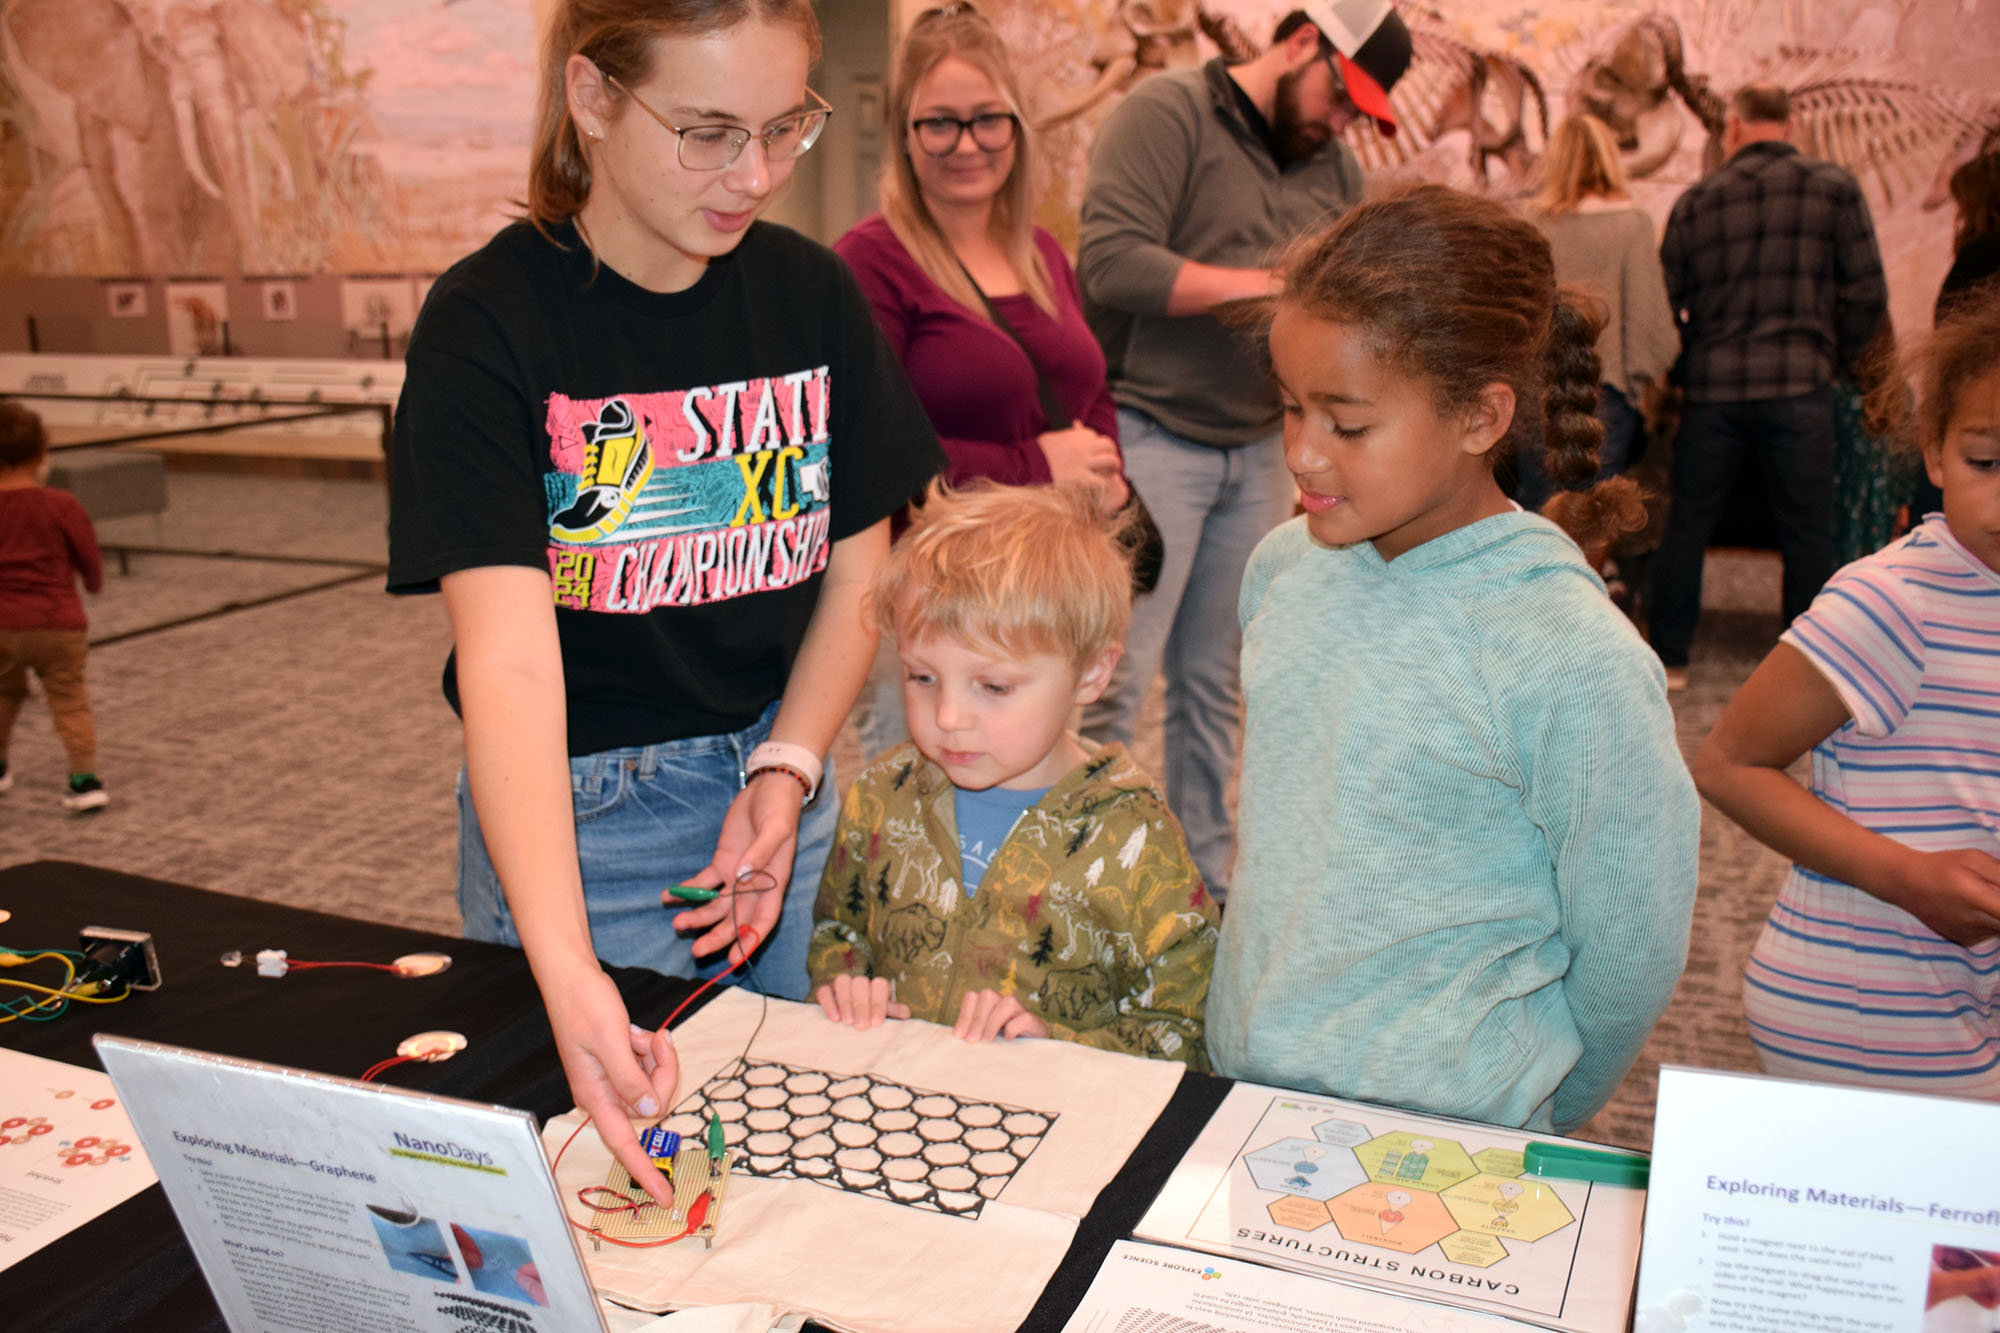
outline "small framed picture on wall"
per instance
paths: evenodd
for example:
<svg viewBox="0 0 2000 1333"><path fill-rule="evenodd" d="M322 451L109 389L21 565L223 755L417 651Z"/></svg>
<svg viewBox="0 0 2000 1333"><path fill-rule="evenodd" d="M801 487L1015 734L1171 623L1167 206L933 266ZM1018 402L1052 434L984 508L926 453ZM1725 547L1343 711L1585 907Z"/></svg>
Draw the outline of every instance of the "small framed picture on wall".
<svg viewBox="0 0 2000 1333"><path fill-rule="evenodd" d="M146 317L149 309L148 288L144 282L115 282L105 284L108 317L120 319L134 319Z"/></svg>
<svg viewBox="0 0 2000 1333"><path fill-rule="evenodd" d="M267 322L290 322L298 319L297 286L293 281L266 281L260 285L262 318Z"/></svg>

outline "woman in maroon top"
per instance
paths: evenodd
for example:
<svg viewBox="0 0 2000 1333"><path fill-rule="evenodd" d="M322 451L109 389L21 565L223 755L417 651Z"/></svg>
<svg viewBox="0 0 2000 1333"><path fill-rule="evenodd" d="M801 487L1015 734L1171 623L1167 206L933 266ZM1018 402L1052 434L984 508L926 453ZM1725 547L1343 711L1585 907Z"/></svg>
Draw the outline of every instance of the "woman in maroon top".
<svg viewBox="0 0 2000 1333"><path fill-rule="evenodd" d="M880 181L881 210L850 229L833 247L849 263L946 450L950 484L985 478L1007 484L1063 483L1098 487L1107 512L1123 507L1128 497L1103 353L1084 320L1077 278L1056 240L1031 221L1035 147L1004 43L992 25L968 4L956 3L923 14L904 37L890 91L888 124L900 147ZM869 757L904 738L900 668L892 644L884 642L855 715ZM1038 367L1062 409L1062 420L1049 420L1038 385Z"/></svg>
<svg viewBox="0 0 2000 1333"><path fill-rule="evenodd" d="M1010 484L1060 482L1096 485L1112 510L1127 498L1103 354L1084 320L1075 275L1055 239L1031 222L1035 148L1002 40L989 21L961 3L920 17L903 41L890 94L889 123L901 147L880 183L882 211L857 224L834 247L854 271L946 449L951 483L983 477ZM1048 421L1038 399L1037 362L1070 420ZM985 312L989 300L1009 328L1002 329Z"/></svg>

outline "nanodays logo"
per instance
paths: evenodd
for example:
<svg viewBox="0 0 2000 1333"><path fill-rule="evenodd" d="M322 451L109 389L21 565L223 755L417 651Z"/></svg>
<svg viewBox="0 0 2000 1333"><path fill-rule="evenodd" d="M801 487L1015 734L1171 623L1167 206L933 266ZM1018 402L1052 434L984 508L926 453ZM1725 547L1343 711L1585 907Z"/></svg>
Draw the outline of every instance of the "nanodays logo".
<svg viewBox="0 0 2000 1333"><path fill-rule="evenodd" d="M492 1167L493 1161L491 1154L447 1140L437 1140L420 1138L397 1131L392 1133L396 1144L403 1152L443 1158L479 1167Z"/></svg>
<svg viewBox="0 0 2000 1333"><path fill-rule="evenodd" d="M1220 1272L1211 1266L1202 1270L1200 1275L1203 1281L1214 1280L1219 1280L1222 1276Z"/></svg>

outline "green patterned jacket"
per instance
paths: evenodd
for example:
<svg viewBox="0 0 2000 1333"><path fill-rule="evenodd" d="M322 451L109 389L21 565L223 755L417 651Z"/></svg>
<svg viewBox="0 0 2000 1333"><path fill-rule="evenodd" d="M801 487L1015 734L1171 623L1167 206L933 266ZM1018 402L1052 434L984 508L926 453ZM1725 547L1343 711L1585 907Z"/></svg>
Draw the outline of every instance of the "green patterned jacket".
<svg viewBox="0 0 2000 1333"><path fill-rule="evenodd" d="M1202 1016L1217 940L1218 915L1162 795L1119 745L1096 750L1023 815L992 858L973 897L963 892L952 786L942 771L905 742L865 768L848 793L820 888L808 964L814 989L843 972L889 978L916 1018L952 1025L966 993L987 989L1014 995L1058 1037L1094 1047L1208 1067Z"/></svg>

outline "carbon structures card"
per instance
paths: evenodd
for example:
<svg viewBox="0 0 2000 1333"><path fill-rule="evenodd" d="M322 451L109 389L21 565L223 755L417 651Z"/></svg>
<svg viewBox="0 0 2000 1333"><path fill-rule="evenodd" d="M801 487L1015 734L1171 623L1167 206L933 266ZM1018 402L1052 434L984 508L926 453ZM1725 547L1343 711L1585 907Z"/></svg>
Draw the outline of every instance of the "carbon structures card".
<svg viewBox="0 0 2000 1333"><path fill-rule="evenodd" d="M1611 1333L1626 1327L1637 1263L1645 1191L1525 1175L1523 1155L1531 1134L1240 1083L1224 1100L1136 1231L1139 1237L1467 1308L1573 1333Z"/></svg>

